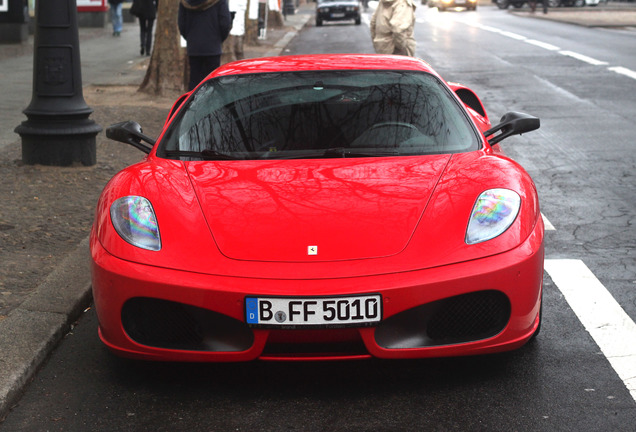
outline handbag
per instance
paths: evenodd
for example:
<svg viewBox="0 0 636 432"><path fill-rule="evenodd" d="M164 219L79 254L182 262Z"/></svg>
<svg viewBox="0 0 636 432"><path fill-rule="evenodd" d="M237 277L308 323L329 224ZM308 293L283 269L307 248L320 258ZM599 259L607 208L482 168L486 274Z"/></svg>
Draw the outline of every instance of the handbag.
<svg viewBox="0 0 636 432"><path fill-rule="evenodd" d="M141 6L139 1L138 0L134 0L130 8L130 11L131 15L138 17L141 13Z"/></svg>

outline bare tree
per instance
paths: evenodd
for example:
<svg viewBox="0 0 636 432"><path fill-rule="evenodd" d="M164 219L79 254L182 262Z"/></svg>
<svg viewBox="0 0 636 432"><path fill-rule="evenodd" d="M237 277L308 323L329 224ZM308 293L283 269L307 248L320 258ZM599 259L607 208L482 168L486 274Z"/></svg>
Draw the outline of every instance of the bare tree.
<svg viewBox="0 0 636 432"><path fill-rule="evenodd" d="M180 46L180 37L177 22L179 0L160 0L158 4L157 18L155 34L155 44L147 71L139 91L152 94L162 95L168 92L183 92L187 87L187 79L188 75L185 49Z"/></svg>

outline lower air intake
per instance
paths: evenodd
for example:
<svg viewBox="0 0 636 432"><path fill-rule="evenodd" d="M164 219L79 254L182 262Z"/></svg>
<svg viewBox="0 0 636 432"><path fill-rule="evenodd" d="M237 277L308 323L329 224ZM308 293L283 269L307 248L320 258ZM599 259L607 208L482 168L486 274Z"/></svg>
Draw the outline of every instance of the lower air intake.
<svg viewBox="0 0 636 432"><path fill-rule="evenodd" d="M510 318L511 309L510 302L506 295L498 291L488 290L456 296L419 306L390 317L379 325L375 334L376 341L380 346L390 349L418 348L470 342L490 338L501 332L507 324Z"/></svg>

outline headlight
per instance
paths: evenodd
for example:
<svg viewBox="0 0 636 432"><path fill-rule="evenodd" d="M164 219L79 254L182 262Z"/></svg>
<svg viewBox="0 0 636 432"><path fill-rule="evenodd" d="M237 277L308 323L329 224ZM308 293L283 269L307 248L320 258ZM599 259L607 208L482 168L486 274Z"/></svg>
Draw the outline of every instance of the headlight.
<svg viewBox="0 0 636 432"><path fill-rule="evenodd" d="M117 233L127 242L135 246L152 251L157 251L161 249L161 243L158 225L154 211L150 202L145 198L138 196L128 196L117 199L111 206L110 211L112 223Z"/></svg>
<svg viewBox="0 0 636 432"><path fill-rule="evenodd" d="M474 244L495 238L507 230L515 220L520 208L521 199L517 193L511 190L505 189L491 189L481 193L474 206L469 221L465 241L468 244Z"/></svg>

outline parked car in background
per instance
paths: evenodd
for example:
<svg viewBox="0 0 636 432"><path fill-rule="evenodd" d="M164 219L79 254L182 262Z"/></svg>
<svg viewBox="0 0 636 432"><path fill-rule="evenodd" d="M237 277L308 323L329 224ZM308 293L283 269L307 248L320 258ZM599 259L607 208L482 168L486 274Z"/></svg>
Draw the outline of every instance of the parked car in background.
<svg viewBox="0 0 636 432"><path fill-rule="evenodd" d="M359 0L318 0L316 12L316 25L321 26L326 21L354 21L356 25L361 25L361 4Z"/></svg>
<svg viewBox="0 0 636 432"><path fill-rule="evenodd" d="M464 8L467 10L471 10L473 11L477 9L477 0L428 0L428 5L430 8L437 7L439 11L445 11L446 9L457 8ZM425 1L423 0L423 5Z"/></svg>

